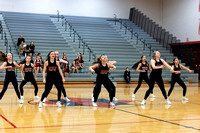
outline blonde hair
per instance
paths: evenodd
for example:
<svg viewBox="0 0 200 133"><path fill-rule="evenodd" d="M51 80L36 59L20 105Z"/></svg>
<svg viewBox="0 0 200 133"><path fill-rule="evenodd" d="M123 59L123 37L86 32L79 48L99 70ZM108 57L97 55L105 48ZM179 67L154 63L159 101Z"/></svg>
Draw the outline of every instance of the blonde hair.
<svg viewBox="0 0 200 133"><path fill-rule="evenodd" d="M155 57L156 53L157 52L161 53L159 51L154 51L152 58L155 60L156 60L156 55Z"/></svg>

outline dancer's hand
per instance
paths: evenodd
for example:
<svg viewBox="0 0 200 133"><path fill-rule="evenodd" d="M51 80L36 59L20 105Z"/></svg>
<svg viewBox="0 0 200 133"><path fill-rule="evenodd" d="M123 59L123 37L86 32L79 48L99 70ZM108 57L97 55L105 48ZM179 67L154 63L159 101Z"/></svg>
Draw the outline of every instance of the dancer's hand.
<svg viewBox="0 0 200 133"><path fill-rule="evenodd" d="M65 78L62 79L64 84L65 81Z"/></svg>
<svg viewBox="0 0 200 133"><path fill-rule="evenodd" d="M93 73L91 74L95 74L95 71L94 70L90 71Z"/></svg>
<svg viewBox="0 0 200 133"><path fill-rule="evenodd" d="M43 79L43 83L46 83L46 81L47 80Z"/></svg>

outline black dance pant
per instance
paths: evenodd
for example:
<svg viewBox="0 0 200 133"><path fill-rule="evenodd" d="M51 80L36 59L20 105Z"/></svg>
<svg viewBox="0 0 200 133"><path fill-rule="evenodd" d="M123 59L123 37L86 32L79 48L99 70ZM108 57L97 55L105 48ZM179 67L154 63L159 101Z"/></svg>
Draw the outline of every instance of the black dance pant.
<svg viewBox="0 0 200 133"><path fill-rule="evenodd" d="M23 91L23 87L27 82L31 82L33 85L35 89L34 93L36 97L38 92L38 87L36 82L34 78L33 77L31 78L26 78L25 76L25 80L22 81L20 85L20 90L21 96L23 96L24 90Z"/></svg>
<svg viewBox="0 0 200 133"><path fill-rule="evenodd" d="M162 75L157 75L153 73L151 73L150 76L149 88L146 92L144 99L146 100L151 92L152 92L156 81L159 87L162 92L163 95L165 99L167 99L167 95L165 89L162 77L160 76Z"/></svg>
<svg viewBox="0 0 200 133"><path fill-rule="evenodd" d="M6 77L4 81L4 83L3 88L0 94L0 98L1 100L4 95L7 89L10 82L12 82L14 88L18 98L20 99L20 93L18 89L18 83L16 77Z"/></svg>
<svg viewBox="0 0 200 133"><path fill-rule="evenodd" d="M51 79L46 78L45 89L45 90L42 95L41 101L43 101L45 97L47 97L50 92L54 83L55 87L56 86L58 92L57 97L58 95L58 101L60 101L61 95L61 90L60 83L58 79L59 78Z"/></svg>
<svg viewBox="0 0 200 133"><path fill-rule="evenodd" d="M148 77L147 74L145 75L140 74L137 87L135 88L134 93L135 95L136 93L141 86L143 79L148 85L149 87L149 82L150 82ZM149 93L153 94L153 90Z"/></svg>
<svg viewBox="0 0 200 133"><path fill-rule="evenodd" d="M58 79L60 84L61 90L62 94L63 92L64 97L67 97L65 89L63 83L62 77L60 75Z"/></svg>
<svg viewBox="0 0 200 133"><path fill-rule="evenodd" d="M174 88L175 83L177 82L183 89L183 96L187 95L186 94L187 88L185 84L181 79L180 77L172 77L171 84L171 86L168 92L168 97L169 97Z"/></svg>
<svg viewBox="0 0 200 133"><path fill-rule="evenodd" d="M97 75L96 81L96 85L93 92L94 102L97 102L98 97L101 91L101 90L102 83L107 90L109 94L110 102L114 101L113 100L113 96L114 92L110 83L112 81L109 81L109 78L105 77L98 77Z"/></svg>
<svg viewBox="0 0 200 133"><path fill-rule="evenodd" d="M131 77L129 76L127 77L126 75L124 78L127 83L130 83L131 79Z"/></svg>
<svg viewBox="0 0 200 133"><path fill-rule="evenodd" d="M109 82L113 92L113 97L115 97L116 93L116 88L112 81L108 78ZM93 95L94 97L95 90L96 84L93 90Z"/></svg>

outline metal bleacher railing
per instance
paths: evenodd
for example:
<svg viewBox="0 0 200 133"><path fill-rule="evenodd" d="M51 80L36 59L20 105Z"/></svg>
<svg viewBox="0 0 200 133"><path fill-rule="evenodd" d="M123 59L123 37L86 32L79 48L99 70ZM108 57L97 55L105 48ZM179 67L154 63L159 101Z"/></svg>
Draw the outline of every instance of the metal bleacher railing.
<svg viewBox="0 0 200 133"><path fill-rule="evenodd" d="M83 56L85 53L85 48L87 48L89 53L89 61L96 59L96 54L94 54L94 53L91 49L86 43L82 37L78 33L74 28L70 22L68 21L67 20L63 15L60 15L59 10L57 10L58 14L57 12L57 16L50 16L54 18L56 18L54 17L58 18L58 22L59 22L61 18L62 24L63 28L64 26L64 31L70 30L69 31L69 35L71 38L73 33L73 42L77 41L76 40L76 36L78 37L79 43L79 47L80 49L82 44L83 52Z"/></svg>
<svg viewBox="0 0 200 133"><path fill-rule="evenodd" d="M128 34L126 33L129 32L131 33L131 38L132 40L134 35L136 38L136 45L138 45L138 42L141 41L142 42L144 46L143 45L143 50L146 50L144 49L149 48L149 57L154 50L152 48L151 44L147 43L145 39L141 37L141 39L138 33L133 31L135 30L133 28L128 26L128 24L121 19L117 19L117 15L115 14L114 13L115 18L114 16L114 22L116 26L117 22L120 24L120 30L123 30L124 27L124 34Z"/></svg>
<svg viewBox="0 0 200 133"><path fill-rule="evenodd" d="M138 10L139 9L133 8L131 8L130 11L129 20L130 20L140 27L142 29L147 33L154 39L160 43L164 47L170 50L170 46L168 44L174 43L178 43L181 41L179 40L171 34L154 22L149 18Z"/></svg>
<svg viewBox="0 0 200 133"><path fill-rule="evenodd" d="M0 34L1 34L1 38L2 40L4 39L6 41L4 42L4 46L6 47L6 53L11 52L11 46L10 49L9 49L9 45L8 45L8 39L7 39L6 32L3 32L3 26L2 26L2 22L0 21ZM9 51L8 51L9 50Z"/></svg>

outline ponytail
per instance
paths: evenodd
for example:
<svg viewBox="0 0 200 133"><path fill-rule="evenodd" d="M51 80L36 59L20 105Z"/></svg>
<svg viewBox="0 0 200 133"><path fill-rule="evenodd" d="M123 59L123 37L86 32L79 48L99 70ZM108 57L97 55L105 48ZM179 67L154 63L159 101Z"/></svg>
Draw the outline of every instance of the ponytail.
<svg viewBox="0 0 200 133"><path fill-rule="evenodd" d="M6 56L8 56L4 54L6 53L3 53L1 50L0 53L0 62L8 61L7 60Z"/></svg>

